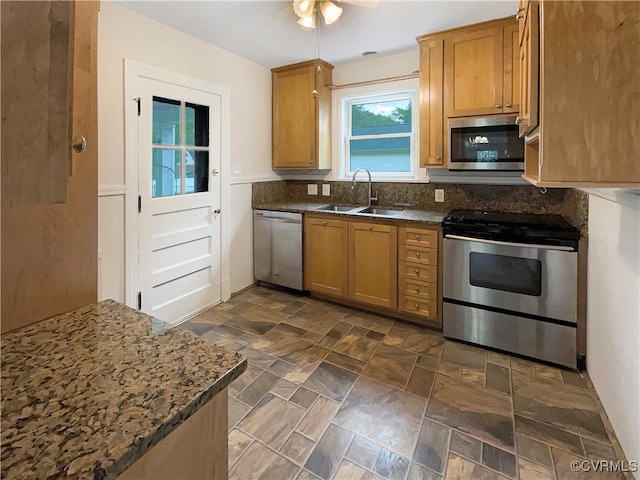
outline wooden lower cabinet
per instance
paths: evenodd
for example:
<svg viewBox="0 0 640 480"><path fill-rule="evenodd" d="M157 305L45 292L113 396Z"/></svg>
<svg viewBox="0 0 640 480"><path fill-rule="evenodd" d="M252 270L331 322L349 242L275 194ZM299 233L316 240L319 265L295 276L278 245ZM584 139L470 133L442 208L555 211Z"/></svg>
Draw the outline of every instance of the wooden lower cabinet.
<svg viewBox="0 0 640 480"><path fill-rule="evenodd" d="M349 298L363 303L395 309L397 304L397 227L389 225L372 223L349 223Z"/></svg>
<svg viewBox="0 0 640 480"><path fill-rule="evenodd" d="M335 220L322 217L315 217L305 216L304 229L305 289L314 292L345 298L348 294L348 272L347 268L348 248L348 222L341 220Z"/></svg>
<svg viewBox="0 0 640 480"><path fill-rule="evenodd" d="M442 277L440 256L441 248L441 233L439 228L391 225L387 223L339 220L326 216L305 215L305 289L313 293L330 296L334 299L353 306L371 306L374 311L435 327L441 327Z"/></svg>
<svg viewBox="0 0 640 480"><path fill-rule="evenodd" d="M226 480L228 476L228 443L227 439L228 401L228 392L225 388L178 427L148 451L117 478L121 480L170 480L174 479L195 480Z"/></svg>

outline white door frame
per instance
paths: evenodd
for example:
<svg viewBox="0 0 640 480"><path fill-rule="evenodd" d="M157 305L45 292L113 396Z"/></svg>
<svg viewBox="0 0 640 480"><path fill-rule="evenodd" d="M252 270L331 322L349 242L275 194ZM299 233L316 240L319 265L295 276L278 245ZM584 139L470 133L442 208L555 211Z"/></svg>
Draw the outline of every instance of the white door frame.
<svg viewBox="0 0 640 480"><path fill-rule="evenodd" d="M230 260L231 245L230 240L230 118L230 88L179 74L166 70L127 59L124 59L125 167L125 304L133 308L137 308L139 266L138 265L138 240L139 236L138 217L139 166L137 152L138 136L137 113L138 105L136 97L138 79L145 78L171 83L175 85L211 93L221 97L221 170L220 174L221 200L221 264L221 301L227 301L231 296L230 273L231 269ZM151 108L151 105L142 105L141 108Z"/></svg>

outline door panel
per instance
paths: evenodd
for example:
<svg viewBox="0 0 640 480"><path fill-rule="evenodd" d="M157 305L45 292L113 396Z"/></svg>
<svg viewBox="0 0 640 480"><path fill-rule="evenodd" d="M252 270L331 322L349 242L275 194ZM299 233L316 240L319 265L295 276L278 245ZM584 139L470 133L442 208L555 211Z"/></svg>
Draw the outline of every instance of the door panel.
<svg viewBox="0 0 640 480"><path fill-rule="evenodd" d="M139 124L138 156L139 184L142 207L139 217L139 289L142 295L141 308L147 313L170 323L178 323L221 301L220 238L220 182L218 173L220 166L220 96L151 79L143 79L140 86L140 97L143 103L154 108L143 108Z"/></svg>

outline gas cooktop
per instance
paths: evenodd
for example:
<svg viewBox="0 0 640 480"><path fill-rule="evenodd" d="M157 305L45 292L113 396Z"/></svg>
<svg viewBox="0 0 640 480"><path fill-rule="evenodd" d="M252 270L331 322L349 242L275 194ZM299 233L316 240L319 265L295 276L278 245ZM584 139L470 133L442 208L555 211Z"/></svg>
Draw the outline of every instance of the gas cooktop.
<svg viewBox="0 0 640 480"><path fill-rule="evenodd" d="M559 215L543 214L526 214L472 210L452 210L442 219L443 234L462 235L474 238L521 243L574 246L577 250L577 243L580 237L580 232Z"/></svg>

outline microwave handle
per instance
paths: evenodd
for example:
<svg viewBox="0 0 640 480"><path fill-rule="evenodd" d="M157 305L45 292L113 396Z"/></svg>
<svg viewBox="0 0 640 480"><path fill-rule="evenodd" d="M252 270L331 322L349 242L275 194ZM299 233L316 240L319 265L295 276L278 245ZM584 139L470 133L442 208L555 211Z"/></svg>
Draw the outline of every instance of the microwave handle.
<svg viewBox="0 0 640 480"><path fill-rule="evenodd" d="M571 252L576 250L572 247L566 246L555 246L535 244L521 243L499 241L493 240L481 239L470 237L448 234L443 237L449 239L466 241L503 246L510 246L522 248L523 247L533 248L547 250L554 250Z"/></svg>

